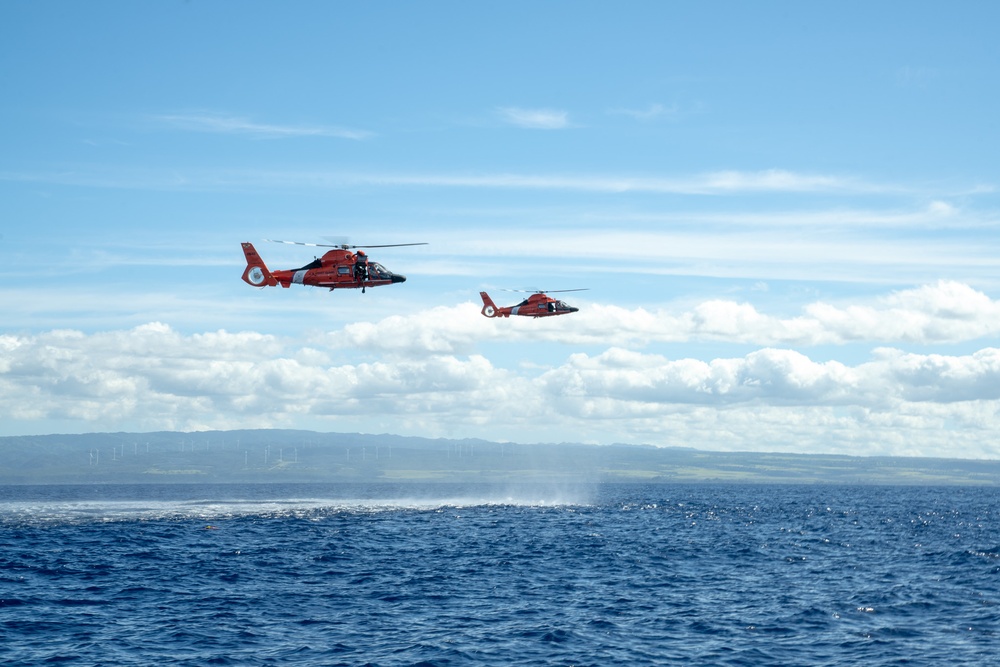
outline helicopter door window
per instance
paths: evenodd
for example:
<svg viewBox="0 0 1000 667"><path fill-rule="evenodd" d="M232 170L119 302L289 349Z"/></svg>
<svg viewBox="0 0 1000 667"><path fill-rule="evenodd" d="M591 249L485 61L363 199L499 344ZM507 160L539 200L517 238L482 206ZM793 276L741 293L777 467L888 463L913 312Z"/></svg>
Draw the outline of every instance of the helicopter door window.
<svg viewBox="0 0 1000 667"><path fill-rule="evenodd" d="M341 265L343 266L338 266L338 274L341 275L349 275L351 272L351 267L345 266Z"/></svg>

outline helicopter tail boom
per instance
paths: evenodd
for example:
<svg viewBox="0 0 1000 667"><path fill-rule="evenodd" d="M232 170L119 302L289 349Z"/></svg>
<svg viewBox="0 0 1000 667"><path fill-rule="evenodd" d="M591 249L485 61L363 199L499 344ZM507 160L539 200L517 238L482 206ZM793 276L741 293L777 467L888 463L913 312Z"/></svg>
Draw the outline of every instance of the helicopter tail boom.
<svg viewBox="0 0 1000 667"><path fill-rule="evenodd" d="M277 285L278 281L274 278L257 252L252 244L248 242L243 242L242 247L247 262L247 266L243 273L242 278L245 282L254 287L273 286Z"/></svg>

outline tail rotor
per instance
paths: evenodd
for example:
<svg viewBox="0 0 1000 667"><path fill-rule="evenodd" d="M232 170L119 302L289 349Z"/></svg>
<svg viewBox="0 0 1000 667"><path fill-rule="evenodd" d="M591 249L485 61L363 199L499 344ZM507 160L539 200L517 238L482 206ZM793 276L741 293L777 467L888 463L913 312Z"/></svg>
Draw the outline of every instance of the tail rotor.
<svg viewBox="0 0 1000 667"><path fill-rule="evenodd" d="M488 318L496 317L497 313L497 308L495 304L486 292L481 292L480 294L484 304L481 313Z"/></svg>
<svg viewBox="0 0 1000 667"><path fill-rule="evenodd" d="M254 287L274 286L278 284L277 280L273 277L262 260L252 244L248 242L243 242L242 246L245 256L247 262L247 266L243 272L242 279L248 284Z"/></svg>

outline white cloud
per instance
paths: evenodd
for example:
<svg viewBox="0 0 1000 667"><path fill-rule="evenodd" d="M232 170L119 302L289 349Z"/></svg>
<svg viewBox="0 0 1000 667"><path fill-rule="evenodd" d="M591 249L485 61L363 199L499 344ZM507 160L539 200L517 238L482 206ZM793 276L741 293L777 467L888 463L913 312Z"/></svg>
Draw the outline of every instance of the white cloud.
<svg viewBox="0 0 1000 667"><path fill-rule="evenodd" d="M927 206L928 213L936 217L947 218L951 217L959 211L952 205L943 201L933 201Z"/></svg>
<svg viewBox="0 0 1000 667"><path fill-rule="evenodd" d="M428 354L444 354L467 353L474 349L474 341L490 334L490 323L467 307L463 306L458 308L436 307L406 316L391 316L378 322L360 322L349 324L340 331L331 332L323 338L330 346L346 346L410 356L422 356Z"/></svg>
<svg viewBox="0 0 1000 667"><path fill-rule="evenodd" d="M260 138L327 137L360 140L373 136L371 132L340 127L309 125L282 125L261 123L237 116L215 113L202 112L196 113L163 114L152 117L155 122L186 131L226 134L237 134Z"/></svg>
<svg viewBox="0 0 1000 667"><path fill-rule="evenodd" d="M570 127L567 111L548 109L528 109L516 107L503 107L496 110L504 122L520 127L531 129L564 129Z"/></svg>
<svg viewBox="0 0 1000 667"><path fill-rule="evenodd" d="M216 326L232 329L252 328L265 317L273 331L299 332L297 322L309 322L310 340L322 348L358 348L380 355L470 354L481 342L518 343L550 342L564 345L642 348L650 345L712 342L742 345L812 347L824 345L942 345L1000 337L1000 301L962 282L943 281L852 302L820 300L804 303L785 313L770 313L750 301L721 298L631 307L605 302L616 294L601 292L601 301L586 300L600 292L583 292L564 297L581 311L567 318L490 320L480 316L481 302L468 300L451 306L434 305L433 294L423 306L399 293L384 292L375 300L365 300L362 295L338 294L296 286L289 292L255 292L239 284L231 293L178 295L124 291L111 298L106 290L56 287L55 293L38 288L0 290L0 300L8 330L39 330L58 326L68 318L86 330L116 329L159 318L190 331L202 325L208 312ZM513 305L520 298L491 291L499 305ZM761 293L755 290L746 293L751 299ZM772 301L770 292L761 297Z"/></svg>
<svg viewBox="0 0 1000 667"><path fill-rule="evenodd" d="M907 66L899 67L896 72L896 82L898 86L905 88L912 88L923 89L935 83L941 77L941 70L933 67L912 66Z"/></svg>
<svg viewBox="0 0 1000 667"><path fill-rule="evenodd" d="M612 110L608 113L628 116L641 121L648 121L665 116L673 117L679 114L679 108L676 104L668 107L658 103L653 103L642 109L619 108Z"/></svg>
<svg viewBox="0 0 1000 667"><path fill-rule="evenodd" d="M824 327L831 337L831 342L846 342L858 340L873 340L911 342L925 344L959 342L997 335L1000 331L1000 303L967 285L952 281L940 281L932 285L896 292L880 300L876 305L862 306L835 306L819 303L806 306L806 315Z"/></svg>
<svg viewBox="0 0 1000 667"><path fill-rule="evenodd" d="M712 172L682 177L578 175L512 173L475 175L461 174L383 174L379 175L351 174L314 174L318 184L329 177L342 183L366 183L384 185L416 185L446 187L507 188L625 193L698 194L719 194L769 192L820 192L839 191L870 192L886 190L885 186L865 183L842 176L803 174L782 170L765 170L754 172L732 171Z"/></svg>
<svg viewBox="0 0 1000 667"><path fill-rule="evenodd" d="M844 178L819 175L807 175L776 169L755 172L725 171L708 174L705 179L706 190L721 192L730 191L775 191L798 192L833 190L843 188L845 184Z"/></svg>
<svg viewBox="0 0 1000 667"><path fill-rule="evenodd" d="M573 355L564 366L546 373L542 378L548 393L564 398L582 414L594 399L616 408L607 416L622 415L649 407L667 405L711 405L721 408L737 404L754 405L761 403L779 405L823 406L852 404L869 405L873 401L862 381L863 370L849 368L837 362L815 363L800 353L788 350L765 349L754 352L743 358L717 359L707 362L690 359L671 360L658 355L646 355L613 348L594 357L582 354Z"/></svg>
<svg viewBox="0 0 1000 667"><path fill-rule="evenodd" d="M544 190L574 192L703 195L728 195L774 193L880 194L885 195L913 194L906 187L867 181L849 175L804 173L778 169L751 171L727 170L675 176L665 176L512 172L471 174L466 172L422 172L418 173L306 170L228 169L202 170L196 169L172 170L133 169L117 171L89 166L83 169L45 172L0 171L0 181L55 184L101 188L122 188L156 190L229 191L252 190L265 187L271 190L289 189L326 190L365 186L386 188L405 187ZM309 136L329 132L329 136L361 139L368 135L360 132L299 128L291 127L282 132L276 127L270 136ZM731 214L738 218L747 218L746 214ZM984 186L979 192L993 192ZM536 121L541 126L545 121L541 117ZM558 120L547 121L556 127ZM261 138L269 133L260 131Z"/></svg>
<svg viewBox="0 0 1000 667"><path fill-rule="evenodd" d="M79 430L138 430L289 426L347 431L359 430L526 441L640 442L712 449L990 457L1000 456L993 434L1000 425L1000 349L989 347L964 355L919 354L880 347L868 361L854 365L833 361L816 361L796 350L768 346L741 356L703 360L646 353L610 345L597 354L577 353L554 359L548 368L502 369L477 352L453 353L462 344L424 341L434 351L418 354L412 349L370 360L362 359L381 336L409 335L422 324L393 318L370 329L351 329L353 361L345 361L338 348L249 332L216 331L185 336L160 323L90 335L61 329L34 335L0 335L0 408L7 426L56 422ZM455 341L474 329L468 322L456 322Z"/></svg>
<svg viewBox="0 0 1000 667"><path fill-rule="evenodd" d="M708 341L765 346L811 346L863 343L886 344L952 344L1000 336L1000 303L967 285L951 281L941 281L935 284L895 292L867 303L840 304L817 302L804 305L802 314L786 317L764 314L750 303L719 299L706 300L683 310L629 308L591 302L572 315L572 326L563 325L565 318L488 320L479 313L482 304L469 302L453 307L436 307L412 315L388 317L380 321L350 324L324 337L323 342L333 346L343 345L399 355L458 354L470 352L477 340L518 343L547 341L573 345L641 347L656 343L684 343Z"/></svg>

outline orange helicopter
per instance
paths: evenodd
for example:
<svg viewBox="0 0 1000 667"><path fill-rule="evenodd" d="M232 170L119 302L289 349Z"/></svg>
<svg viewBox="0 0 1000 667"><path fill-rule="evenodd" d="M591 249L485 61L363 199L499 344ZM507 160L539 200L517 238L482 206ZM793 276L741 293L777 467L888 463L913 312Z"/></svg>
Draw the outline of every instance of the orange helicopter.
<svg viewBox="0 0 1000 667"><path fill-rule="evenodd" d="M542 291L536 291L520 303L514 306L504 307L498 307L485 291L480 293L484 305L481 312L484 316L491 318L497 317L524 316L536 318L562 315L577 312L578 308L570 306L562 301L551 297ZM556 290L551 293L562 292L586 291L586 288L569 290Z"/></svg>
<svg viewBox="0 0 1000 667"><path fill-rule="evenodd" d="M367 287L375 287L405 282L406 276L393 273L377 262L369 261L367 254L359 248L380 248L423 245L427 243L414 243L360 246L344 244L329 245L286 241L268 241L272 242L316 247L333 248L321 257L297 269L269 271L251 242L243 242L242 247L248 264L241 278L251 286L258 287L282 285L285 289L295 284L323 287L331 289L360 288L363 294ZM351 251L358 248L357 253Z"/></svg>

